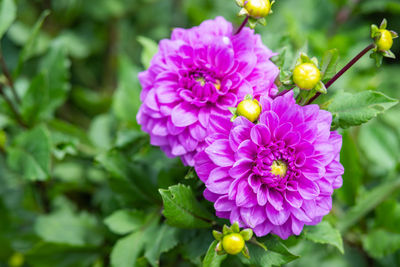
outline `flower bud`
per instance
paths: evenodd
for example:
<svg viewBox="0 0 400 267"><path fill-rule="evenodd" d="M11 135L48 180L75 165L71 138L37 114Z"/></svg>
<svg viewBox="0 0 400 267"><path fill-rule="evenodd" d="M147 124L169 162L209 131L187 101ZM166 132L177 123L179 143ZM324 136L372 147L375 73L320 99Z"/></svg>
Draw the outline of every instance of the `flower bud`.
<svg viewBox="0 0 400 267"><path fill-rule="evenodd" d="M260 19L266 17L271 11L271 2L268 0L239 0L241 3L238 4L242 7L243 7L247 14L247 15L256 19Z"/></svg>
<svg viewBox="0 0 400 267"><path fill-rule="evenodd" d="M378 50L382 51L386 51L390 50L393 44L393 40L392 33L389 31L385 29L380 29L379 32L380 32L380 36L377 42Z"/></svg>
<svg viewBox="0 0 400 267"><path fill-rule="evenodd" d="M310 90L314 88L319 83L321 79L321 75L320 71L315 64L311 63L303 63L296 66L293 72L293 80L296 85L300 88L304 90Z"/></svg>
<svg viewBox="0 0 400 267"><path fill-rule="evenodd" d="M261 112L261 107L256 99L245 99L239 103L237 107L237 111L236 111L238 116L242 116L248 119L249 121L254 122L257 120Z"/></svg>
<svg viewBox="0 0 400 267"><path fill-rule="evenodd" d="M244 249L245 243L244 238L238 233L233 233L223 237L222 244L224 251L229 254L234 255L238 254L239 253Z"/></svg>

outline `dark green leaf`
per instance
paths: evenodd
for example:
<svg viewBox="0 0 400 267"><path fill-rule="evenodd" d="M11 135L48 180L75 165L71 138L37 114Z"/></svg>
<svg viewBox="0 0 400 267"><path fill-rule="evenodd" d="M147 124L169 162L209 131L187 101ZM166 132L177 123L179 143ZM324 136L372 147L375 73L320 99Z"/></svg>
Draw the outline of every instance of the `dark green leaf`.
<svg viewBox="0 0 400 267"><path fill-rule="evenodd" d="M184 228L206 228L211 226L210 222L209 222L212 217L209 213L205 211L195 198L190 187L181 184L177 184L179 185L171 186L168 190L160 189L159 191L162 197L164 204L164 209L163 214L167 219L167 223L173 226Z"/></svg>
<svg viewBox="0 0 400 267"><path fill-rule="evenodd" d="M377 116L379 114L392 107L398 103L398 100L389 97L380 92L374 91L364 91L356 94L344 93L340 93L334 97L334 99L327 109L333 114L333 119L332 128L347 128L351 126L356 126L366 122Z"/></svg>
<svg viewBox="0 0 400 267"><path fill-rule="evenodd" d="M331 49L333 50L328 50L325 54L321 63L321 75L323 80L326 81L330 79L336 74L336 70L337 62L339 58L338 50L336 49Z"/></svg>
<svg viewBox="0 0 400 267"><path fill-rule="evenodd" d="M375 258L381 258L396 251L400 249L400 233L395 233L389 232L382 229L377 229L370 232L364 237L362 241L363 247L368 253L370 255Z"/></svg>

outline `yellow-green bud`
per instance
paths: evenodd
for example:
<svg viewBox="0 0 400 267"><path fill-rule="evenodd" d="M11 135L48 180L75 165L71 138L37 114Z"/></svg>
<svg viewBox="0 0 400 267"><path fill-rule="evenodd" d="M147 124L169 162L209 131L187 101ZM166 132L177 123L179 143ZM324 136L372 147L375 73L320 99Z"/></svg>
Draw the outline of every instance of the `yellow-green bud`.
<svg viewBox="0 0 400 267"><path fill-rule="evenodd" d="M393 37L390 31L389 31L385 29L380 29L379 31L381 35L380 36L378 41L377 42L378 50L382 51L386 51L390 50L393 44Z"/></svg>
<svg viewBox="0 0 400 267"><path fill-rule="evenodd" d="M300 88L304 90L310 90L314 88L319 83L321 79L321 75L320 71L315 64L311 63L303 63L296 66L293 72L293 80L296 85Z"/></svg>
<svg viewBox="0 0 400 267"><path fill-rule="evenodd" d="M261 107L258 102L257 100L253 99L254 100L249 99L245 99L238 104L237 109L237 114L238 116L242 116L248 119L249 121L254 122L258 119L261 112Z"/></svg>
<svg viewBox="0 0 400 267"><path fill-rule="evenodd" d="M232 255L235 255L241 252L243 249L245 245L245 242L242 236L238 233L233 233L223 237L222 242L222 246L225 252Z"/></svg>
<svg viewBox="0 0 400 267"><path fill-rule="evenodd" d="M270 12L271 10L271 4L269 0L243 0L243 5L242 3L243 8L247 11L248 15L254 18L259 19L266 17Z"/></svg>

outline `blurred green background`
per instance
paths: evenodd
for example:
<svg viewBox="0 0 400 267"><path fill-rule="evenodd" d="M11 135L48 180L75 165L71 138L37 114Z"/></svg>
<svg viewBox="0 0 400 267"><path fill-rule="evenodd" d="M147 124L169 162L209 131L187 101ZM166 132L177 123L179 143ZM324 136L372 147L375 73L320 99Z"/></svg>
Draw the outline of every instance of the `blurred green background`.
<svg viewBox="0 0 400 267"><path fill-rule="evenodd" d="M0 126L3 135L7 135L6 145L14 148L24 143L24 138L34 143L45 135L50 135L47 173L41 177L36 171L28 177L12 166L12 159L3 152L0 156L0 266L107 266L112 262L119 267L110 254L119 237L127 232L117 233L107 218L116 211L126 209L144 210L143 217L162 208L157 188L164 188L182 181L196 189L196 195L201 199L202 186L188 168L183 167L177 159L167 159L158 149L149 147L147 136L140 132L135 120L135 114L140 104L138 97L141 89L136 74L142 70L147 54L142 48L151 46L145 37L158 41L169 36L173 27L191 27L216 16L223 16L238 26L242 20L235 15L239 9L232 0L17 0L17 18L1 41L2 52L9 69L14 72L17 67L22 47L28 42L34 25L41 13L47 9L51 11L30 50L30 54L14 84L21 96L27 91L40 66L49 67L42 61L53 47L63 47L68 55L64 63L70 69L65 76L67 92L53 114L37 119L35 125L46 129L31 132L29 137L21 137L20 132L9 120L6 113L0 113ZM400 106L364 125L343 132L342 163L345 167L344 186L334 193L334 207L327 219L342 231L346 254L341 254L336 248L294 238L284 242L290 250L301 257L288 266L400 266L400 180ZM255 31L260 33L265 44L275 52L285 52L286 66L291 66L301 50L320 59L327 49L337 48L340 54L339 67L343 66L369 43L370 25L388 19L390 29L400 32L400 0L277 0L273 8L274 13L267 18L267 27L258 26ZM400 99L400 60L385 59L382 67L378 69L373 61L366 56L329 89L329 96L341 90L351 92L377 89L394 98ZM209 229L176 234L176 243L161 256L160 266L198 266L212 239ZM140 247L135 265L144 266L157 264L153 256L144 255ZM241 262L231 256L222 266L241 266ZM397 38L392 51L400 58L400 43ZM137 252L127 250L126 257ZM211 205L204 201L212 211Z"/></svg>

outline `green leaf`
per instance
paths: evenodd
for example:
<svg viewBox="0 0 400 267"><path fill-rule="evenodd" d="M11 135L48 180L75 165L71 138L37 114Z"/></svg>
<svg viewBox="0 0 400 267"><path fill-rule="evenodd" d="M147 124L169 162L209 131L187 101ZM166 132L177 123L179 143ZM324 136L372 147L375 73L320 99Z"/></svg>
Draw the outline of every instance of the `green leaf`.
<svg viewBox="0 0 400 267"><path fill-rule="evenodd" d="M342 148L340 154L340 158L345 170L344 174L342 175L343 179L343 186L336 191L338 195L342 201L351 206L354 205L356 197L358 194L359 189L362 182L363 172L360 162L360 158L359 154L358 149L349 131L344 131L342 135L343 139L343 143Z"/></svg>
<svg viewBox="0 0 400 267"><path fill-rule="evenodd" d="M133 210L118 210L105 219L104 222L112 232L123 235L134 231L139 229L144 223L145 219L145 214L143 211Z"/></svg>
<svg viewBox="0 0 400 267"><path fill-rule="evenodd" d="M363 247L368 253L370 255L375 258L381 258L390 254L391 254L400 249L400 234L386 231L382 229L375 229L368 233L364 237L362 241Z"/></svg>
<svg viewBox="0 0 400 267"><path fill-rule="evenodd" d="M398 100L389 97L380 92L374 91L364 91L356 94L344 93L340 93L335 96L331 104L329 105L328 110L332 113L333 117L332 128L346 128L359 125L368 121L392 107L398 103Z"/></svg>
<svg viewBox="0 0 400 267"><path fill-rule="evenodd" d="M17 9L14 0L2 0L0 4L0 40L14 21L16 17Z"/></svg>
<svg viewBox="0 0 400 267"><path fill-rule="evenodd" d="M154 236L147 243L145 253L144 255L152 266L156 267L160 265L159 258L161 254L170 250L178 244L178 240L177 236L178 232L178 229L169 226L165 224L162 224L157 231L154 231Z"/></svg>
<svg viewBox="0 0 400 267"><path fill-rule="evenodd" d="M69 79L69 66L70 64L64 48L59 45L53 45L49 52L41 61L39 73L32 81L27 91L22 100L21 113L25 121L32 125L40 121L52 118L56 109L63 104L70 88L68 81Z"/></svg>
<svg viewBox="0 0 400 267"><path fill-rule="evenodd" d="M338 50L336 49L332 49L330 50L329 50L325 53L321 63L321 74L323 81L328 80L332 78L336 73L336 68L339 57Z"/></svg>
<svg viewBox="0 0 400 267"><path fill-rule="evenodd" d="M346 213L343 217L339 219L338 224L338 228L342 233L347 231L350 227L354 225L362 218L371 211L378 205L394 193L400 189L400 178L398 178L379 185L368 192Z"/></svg>
<svg viewBox="0 0 400 267"><path fill-rule="evenodd" d="M250 260L244 257L240 257L241 261L245 264L249 264L261 267L280 266L288 263L298 258L298 257L290 252L284 244L274 237L270 236L264 243L268 250L258 245L249 242L247 245L249 249L250 255Z"/></svg>
<svg viewBox="0 0 400 267"><path fill-rule="evenodd" d="M102 241L102 236L98 226L99 224L97 220L93 215L86 212L76 213L73 210L70 203L62 199L58 202L63 206L59 207L54 213L39 216L35 223L34 228L37 235L47 242L80 246L98 246Z"/></svg>
<svg viewBox="0 0 400 267"><path fill-rule="evenodd" d="M45 127L37 127L29 131L23 133L16 137L13 145L7 149L8 155L8 163L11 168L22 174L24 178L34 181L39 180L43 181L49 178L51 155L51 142L49 133Z"/></svg>
<svg viewBox="0 0 400 267"><path fill-rule="evenodd" d="M159 191L162 197L164 204L164 209L163 213L167 220L170 225L182 228L206 228L211 226L209 221L212 216L206 211L203 208L195 198L190 187L181 184L177 184L179 185L171 186L168 190L160 189Z"/></svg>
<svg viewBox="0 0 400 267"><path fill-rule="evenodd" d="M158 49L158 45L152 40L148 38L141 36L140 35L137 39L139 43L143 46L143 50L142 52L141 59L142 63L146 70L150 65L150 63L155 54L157 53Z"/></svg>
<svg viewBox="0 0 400 267"><path fill-rule="evenodd" d="M20 54L17 67L14 72L14 77L18 77L22 69L24 62L30 58L34 53L36 42L39 35L40 30L44 21L49 14L50 14L50 10L47 10L43 11L39 18L36 22L32 30L31 31L30 35L23 48Z"/></svg>
<svg viewBox="0 0 400 267"><path fill-rule="evenodd" d="M111 266L118 267L128 267L137 266L136 262L139 256L142 252L147 242L153 237L153 233L156 229L158 220L155 220L146 228L140 231L136 231L126 237L119 239L113 248L111 254Z"/></svg>
<svg viewBox="0 0 400 267"><path fill-rule="evenodd" d="M340 233L337 229L333 228L329 222L325 221L323 221L317 225L313 226L306 227L303 232L304 237L309 240L318 243L325 244L329 244L335 246L343 255L344 253L343 242L342 237Z"/></svg>
<svg viewBox="0 0 400 267"><path fill-rule="evenodd" d="M400 234L400 227L399 229L400 222L400 203L394 200L387 200L377 207L375 211L376 215L375 220L375 226L381 227L391 232L398 233Z"/></svg>
<svg viewBox="0 0 400 267"><path fill-rule="evenodd" d="M228 256L226 255L218 255L215 249L218 243L218 241L214 240L216 241L213 241L208 250L202 264L202 267L219 267L224 259Z"/></svg>
<svg viewBox="0 0 400 267"><path fill-rule="evenodd" d="M120 56L119 59L118 86L117 90L113 98L113 109L115 114L117 118L124 122L127 122L132 125L136 126L136 115L141 104L140 97L140 85L137 77L139 72L138 68L129 61L127 56Z"/></svg>

